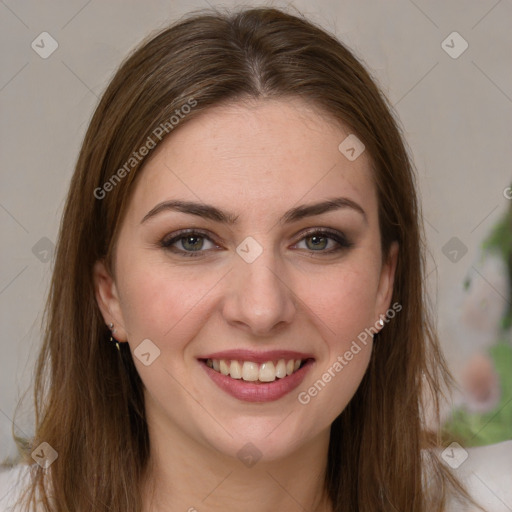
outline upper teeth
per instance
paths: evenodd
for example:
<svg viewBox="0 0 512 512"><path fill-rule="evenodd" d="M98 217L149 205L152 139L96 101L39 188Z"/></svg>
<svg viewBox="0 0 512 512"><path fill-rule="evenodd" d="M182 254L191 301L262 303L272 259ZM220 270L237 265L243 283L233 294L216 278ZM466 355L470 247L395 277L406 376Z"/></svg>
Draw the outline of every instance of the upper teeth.
<svg viewBox="0 0 512 512"><path fill-rule="evenodd" d="M207 359L206 364L210 367L224 375L228 375L235 379L241 379L245 381L252 381L271 382L278 378L283 378L297 371L303 361L299 359L295 360L291 359L287 361L283 359L276 361L268 361L261 364L249 361Z"/></svg>

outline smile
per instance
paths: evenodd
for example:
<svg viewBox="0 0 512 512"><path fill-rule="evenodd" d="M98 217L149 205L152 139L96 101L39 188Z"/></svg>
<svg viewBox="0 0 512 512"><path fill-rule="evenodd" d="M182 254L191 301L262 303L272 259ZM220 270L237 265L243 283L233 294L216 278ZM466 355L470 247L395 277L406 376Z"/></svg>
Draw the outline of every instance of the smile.
<svg viewBox="0 0 512 512"><path fill-rule="evenodd" d="M274 361L267 361L261 364L251 361L246 361L218 359L206 359L206 365L222 375L229 376L233 379L239 379L249 382L272 382L277 379L281 379L296 372L306 360L296 359L288 359L290 360L281 359Z"/></svg>
<svg viewBox="0 0 512 512"><path fill-rule="evenodd" d="M315 360L310 354L288 351L278 351L256 352L244 350L234 350L230 351L219 352L198 358L198 361L210 379L223 391L233 397L246 402L266 402L278 400L286 395L299 386L309 371L314 366Z"/></svg>

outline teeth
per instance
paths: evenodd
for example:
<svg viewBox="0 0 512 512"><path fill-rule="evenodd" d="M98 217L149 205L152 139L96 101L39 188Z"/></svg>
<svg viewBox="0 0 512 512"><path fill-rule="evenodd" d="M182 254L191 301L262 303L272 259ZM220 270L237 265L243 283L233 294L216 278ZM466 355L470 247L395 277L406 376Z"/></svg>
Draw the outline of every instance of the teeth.
<svg viewBox="0 0 512 512"><path fill-rule="evenodd" d="M257 363L251 362L247 362L247 361L243 363L242 370L242 379L246 381L254 381L258 380L259 376L259 368Z"/></svg>
<svg viewBox="0 0 512 512"><path fill-rule="evenodd" d="M286 364L285 360L281 359L280 359L277 364L275 368L276 368L276 377L279 378L283 378L287 375L286 368Z"/></svg>
<svg viewBox="0 0 512 512"><path fill-rule="evenodd" d="M230 367L230 371L229 373L232 378L237 379L241 379L243 374L242 370L242 366L240 365L239 361L233 360L235 361L231 361Z"/></svg>
<svg viewBox="0 0 512 512"><path fill-rule="evenodd" d="M224 375L229 375L229 367L225 360L220 360L220 373L222 373Z"/></svg>
<svg viewBox="0 0 512 512"><path fill-rule="evenodd" d="M287 360L281 359L277 361L268 361L261 364L249 361L227 360L208 359L206 362L207 366L222 374L235 379L241 379L245 381L252 382L258 381L263 382L272 382L285 377L293 373L298 370L303 360Z"/></svg>
<svg viewBox="0 0 512 512"><path fill-rule="evenodd" d="M259 371L259 380L263 382L271 382L275 380L276 378L276 373L274 363L270 361L271 362L266 362L261 365Z"/></svg>

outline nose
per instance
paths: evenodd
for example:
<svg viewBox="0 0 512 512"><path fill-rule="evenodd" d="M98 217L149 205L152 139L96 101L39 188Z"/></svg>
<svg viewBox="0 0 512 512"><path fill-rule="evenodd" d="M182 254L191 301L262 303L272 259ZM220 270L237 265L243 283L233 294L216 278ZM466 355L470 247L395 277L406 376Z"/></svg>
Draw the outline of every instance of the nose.
<svg viewBox="0 0 512 512"><path fill-rule="evenodd" d="M228 274L225 284L225 298L223 304L223 316L228 323L257 336L271 336L291 323L296 313L296 305L297 300L291 283L287 282L286 273L283 269L280 261L276 259L270 250L264 250L258 258L250 264L239 257L235 258L234 267Z"/></svg>

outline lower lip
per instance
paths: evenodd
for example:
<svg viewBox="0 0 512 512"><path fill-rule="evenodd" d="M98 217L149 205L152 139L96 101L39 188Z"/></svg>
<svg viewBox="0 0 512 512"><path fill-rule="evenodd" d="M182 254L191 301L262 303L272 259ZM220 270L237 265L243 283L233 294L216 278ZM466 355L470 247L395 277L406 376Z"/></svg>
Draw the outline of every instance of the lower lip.
<svg viewBox="0 0 512 512"><path fill-rule="evenodd" d="M203 360L199 362L209 376L219 388L237 399L249 402L268 402L277 400L289 393L299 386L314 363L314 359L309 359L300 369L288 376L268 383L259 383L247 382L241 379L234 379L218 372L207 366Z"/></svg>

